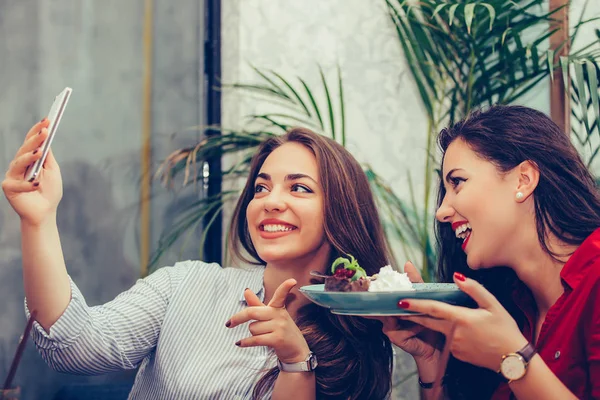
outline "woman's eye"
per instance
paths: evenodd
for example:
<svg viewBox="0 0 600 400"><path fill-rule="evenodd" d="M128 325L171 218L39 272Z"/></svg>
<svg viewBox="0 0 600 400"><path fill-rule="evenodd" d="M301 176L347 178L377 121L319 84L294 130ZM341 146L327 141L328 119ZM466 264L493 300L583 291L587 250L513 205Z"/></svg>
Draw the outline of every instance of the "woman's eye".
<svg viewBox="0 0 600 400"><path fill-rule="evenodd" d="M255 186L254 193L260 193L266 191L267 191L267 189L264 185L260 184L258 184Z"/></svg>
<svg viewBox="0 0 600 400"><path fill-rule="evenodd" d="M302 193L312 193L312 191L307 187L303 185L297 184L296 184L292 186L292 191Z"/></svg>
<svg viewBox="0 0 600 400"><path fill-rule="evenodd" d="M457 188L461 183L466 181L466 179L458 177L454 177L450 178L450 181L453 187L453 188Z"/></svg>

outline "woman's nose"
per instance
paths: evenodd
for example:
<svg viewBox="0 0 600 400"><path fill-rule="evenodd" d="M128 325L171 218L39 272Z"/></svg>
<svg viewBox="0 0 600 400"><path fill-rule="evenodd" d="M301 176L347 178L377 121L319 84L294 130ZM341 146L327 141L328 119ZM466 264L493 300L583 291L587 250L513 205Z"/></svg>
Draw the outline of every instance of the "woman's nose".
<svg viewBox="0 0 600 400"><path fill-rule="evenodd" d="M279 212L284 211L287 207L283 194L277 190L272 190L264 199L264 207L265 211L270 212Z"/></svg>
<svg viewBox="0 0 600 400"><path fill-rule="evenodd" d="M436 212L436 218L440 223L450 222L455 213L455 211L451 206L447 204L446 199L444 199L444 200Z"/></svg>

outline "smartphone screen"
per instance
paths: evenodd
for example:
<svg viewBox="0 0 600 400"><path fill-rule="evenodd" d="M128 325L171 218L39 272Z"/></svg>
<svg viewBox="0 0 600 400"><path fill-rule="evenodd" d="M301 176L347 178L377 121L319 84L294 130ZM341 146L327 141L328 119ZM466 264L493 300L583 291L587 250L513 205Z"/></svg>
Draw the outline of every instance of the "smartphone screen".
<svg viewBox="0 0 600 400"><path fill-rule="evenodd" d="M72 88L66 87L61 93L56 96L47 117L50 122L48 128L48 137L43 144L42 155L40 159L35 162L29 171L26 178L27 181L31 182L35 180L39 174L44 163L48 153L62 116L71 94Z"/></svg>

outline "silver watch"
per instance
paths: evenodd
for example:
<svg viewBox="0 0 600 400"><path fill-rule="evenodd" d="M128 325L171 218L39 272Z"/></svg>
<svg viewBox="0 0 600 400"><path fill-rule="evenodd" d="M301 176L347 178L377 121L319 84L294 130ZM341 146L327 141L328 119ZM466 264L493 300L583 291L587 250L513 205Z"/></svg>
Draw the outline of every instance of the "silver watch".
<svg viewBox="0 0 600 400"><path fill-rule="evenodd" d="M280 371L287 372L309 372L314 371L318 364L317 359L315 353L309 352L308 356L304 361L293 363L287 363L281 362L278 358L277 364Z"/></svg>

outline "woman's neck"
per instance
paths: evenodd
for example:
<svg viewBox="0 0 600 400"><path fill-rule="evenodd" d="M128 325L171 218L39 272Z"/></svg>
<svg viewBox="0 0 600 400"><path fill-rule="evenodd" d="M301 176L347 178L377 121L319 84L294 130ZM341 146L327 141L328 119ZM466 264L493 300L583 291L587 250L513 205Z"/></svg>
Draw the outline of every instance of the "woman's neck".
<svg viewBox="0 0 600 400"><path fill-rule="evenodd" d="M286 307L292 318L296 317L298 309L310 302L306 297L299 292L300 287L311 284L311 280L310 271L318 271L322 273L327 269L330 253L330 245L323 245L315 252L298 259L276 261L267 263L264 274L264 284L265 294L264 303L268 304L279 285L288 279L292 278L297 281L296 286L291 290L286 302Z"/></svg>
<svg viewBox="0 0 600 400"><path fill-rule="evenodd" d="M538 312L545 315L548 310L564 292L560 274L564 265L572 253L576 250L577 246L566 245L553 236L549 236L547 240L547 245L550 251L563 256L554 258L543 249L536 237L529 243L523 243L521 251L516 252L512 269L513 269L521 281L530 289L536 302Z"/></svg>

